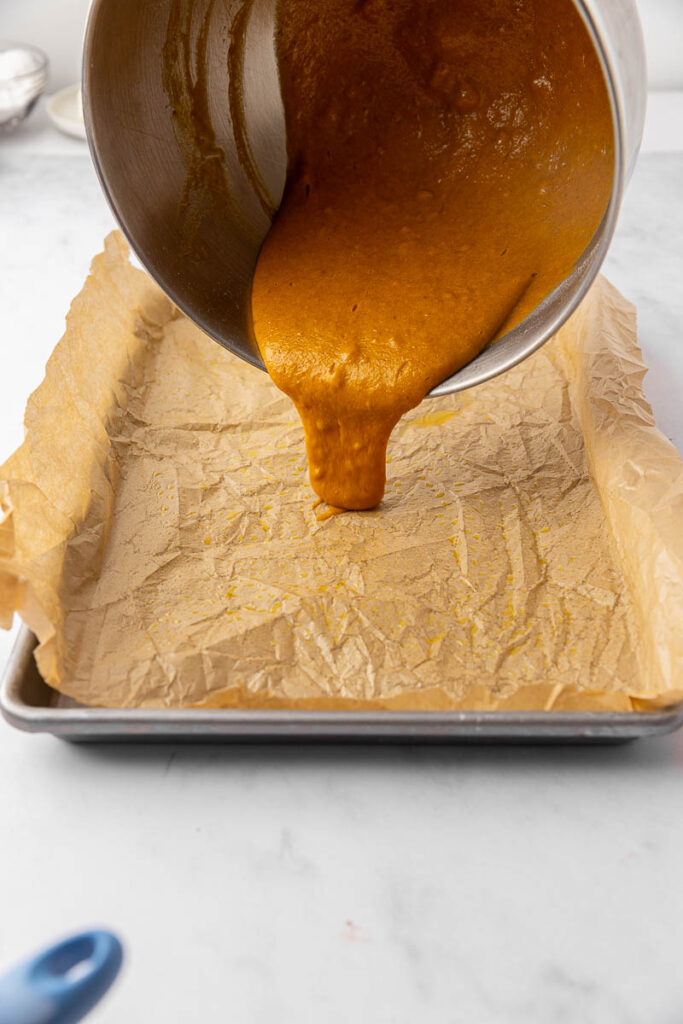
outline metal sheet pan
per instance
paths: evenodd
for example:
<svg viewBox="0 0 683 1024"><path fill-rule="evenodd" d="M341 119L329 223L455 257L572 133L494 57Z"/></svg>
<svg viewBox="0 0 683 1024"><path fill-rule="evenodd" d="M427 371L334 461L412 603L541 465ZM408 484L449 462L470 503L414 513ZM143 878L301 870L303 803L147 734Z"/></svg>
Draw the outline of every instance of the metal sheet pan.
<svg viewBox="0 0 683 1024"><path fill-rule="evenodd" d="M36 639L23 627L8 662L0 688L0 710L10 724L27 732L48 732L68 741L123 742L242 742L473 743L509 742L524 743L613 743L669 733L683 725L683 703L661 711L629 713L584 712L351 712L200 710L116 710L85 707L59 695L44 683L37 671L32 654Z"/></svg>

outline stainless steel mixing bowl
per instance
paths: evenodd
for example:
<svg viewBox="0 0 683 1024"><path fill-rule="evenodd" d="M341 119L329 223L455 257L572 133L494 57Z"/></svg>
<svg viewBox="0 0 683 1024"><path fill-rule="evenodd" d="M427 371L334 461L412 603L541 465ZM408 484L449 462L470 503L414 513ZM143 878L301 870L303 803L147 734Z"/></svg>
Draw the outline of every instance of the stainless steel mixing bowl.
<svg viewBox="0 0 683 1024"><path fill-rule="evenodd" d="M282 195L286 169L286 138L274 45L275 0L93 0L85 39L83 80L86 129L95 165L112 210L142 263L179 308L221 344L257 367L264 367L252 333L250 305L251 283L258 254ZM615 228L625 184L633 168L643 130L646 95L645 54L635 0L574 0L588 27L605 73L613 114L615 146L614 186L608 208L598 231L570 277L557 288L522 323L429 393L435 397L476 385L519 363L549 339L577 306L599 271Z"/></svg>

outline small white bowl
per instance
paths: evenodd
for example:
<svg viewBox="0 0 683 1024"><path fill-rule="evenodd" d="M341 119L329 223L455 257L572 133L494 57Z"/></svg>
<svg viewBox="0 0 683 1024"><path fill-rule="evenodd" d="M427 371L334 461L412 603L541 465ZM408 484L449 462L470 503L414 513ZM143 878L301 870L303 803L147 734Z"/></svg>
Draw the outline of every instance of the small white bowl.
<svg viewBox="0 0 683 1024"><path fill-rule="evenodd" d="M3 41L0 45L0 131L8 131L18 126L30 113L45 87L48 75L48 61L46 55L35 47Z"/></svg>

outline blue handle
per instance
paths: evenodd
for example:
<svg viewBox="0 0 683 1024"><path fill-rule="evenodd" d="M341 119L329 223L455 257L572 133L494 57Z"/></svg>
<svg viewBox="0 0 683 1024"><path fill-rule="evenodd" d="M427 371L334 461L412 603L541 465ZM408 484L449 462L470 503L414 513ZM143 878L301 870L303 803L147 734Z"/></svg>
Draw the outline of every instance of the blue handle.
<svg viewBox="0 0 683 1024"><path fill-rule="evenodd" d="M0 1024L76 1024L97 1004L116 978L123 960L123 951L119 939L110 932L98 930L80 933L49 947L37 955L22 963L0 978Z"/></svg>

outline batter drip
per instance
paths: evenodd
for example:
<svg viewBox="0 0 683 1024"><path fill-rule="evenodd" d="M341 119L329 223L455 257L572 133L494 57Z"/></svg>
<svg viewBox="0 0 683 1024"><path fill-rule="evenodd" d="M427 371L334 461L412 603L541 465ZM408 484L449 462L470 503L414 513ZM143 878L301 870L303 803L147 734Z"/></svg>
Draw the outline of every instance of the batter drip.
<svg viewBox="0 0 683 1024"><path fill-rule="evenodd" d="M398 419L436 385L476 356L488 343L518 323L569 273L596 231L610 198L613 170L612 121L605 82L589 34L570 0L280 0L277 44L288 136L288 176L283 201L260 255L253 286L252 308L257 342L271 377L294 401L304 424L311 482L318 495L336 508L369 509L380 503L384 490L387 441Z"/></svg>

